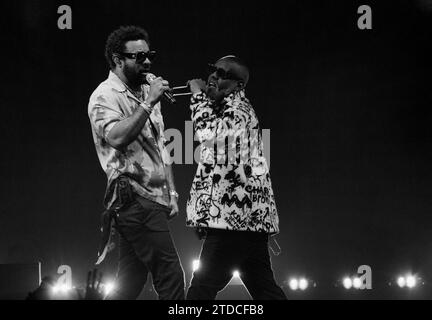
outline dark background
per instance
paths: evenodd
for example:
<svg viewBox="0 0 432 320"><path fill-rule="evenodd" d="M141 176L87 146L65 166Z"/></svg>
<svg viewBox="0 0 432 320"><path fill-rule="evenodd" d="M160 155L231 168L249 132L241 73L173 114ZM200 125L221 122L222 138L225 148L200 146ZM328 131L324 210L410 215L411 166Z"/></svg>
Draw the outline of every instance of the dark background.
<svg viewBox="0 0 432 320"><path fill-rule="evenodd" d="M67 264L73 268L74 283L81 284L95 260L99 237L98 228L106 179L97 159L87 114L89 94L109 75L104 56L104 46L108 34L120 25L134 24L142 26L149 32L152 47L159 52L152 73L163 75L172 85L182 85L190 78L205 77L205 64L227 54L235 54L243 58L252 70L247 93L257 112L262 127L271 129L271 172L280 218L281 233L278 238L283 254L272 258L276 278L280 283L292 274L305 275L328 287L345 273L355 273L359 265L366 264L372 267L374 284L386 283L400 272L412 270L432 282L431 112L432 94L430 79L431 67L432 5L430 1L328 1L236 2L203 1L198 3L131 1L33 1L8 1L2 12L2 74L0 135L2 139L0 229L0 263L42 261L42 275L55 273L58 265ZM185 203L195 170L195 165L174 165L174 172L180 197L181 215L170 224L188 281L191 275L192 260L199 255L200 243L185 225ZM165 127L184 130L184 121L190 119L187 98L180 98L177 106L164 105ZM357 8L363 4L371 5L373 13L373 30L359 30ZM73 11L72 30L59 30L57 8L63 4L71 5ZM115 272L116 255L112 255L101 268L109 275Z"/></svg>

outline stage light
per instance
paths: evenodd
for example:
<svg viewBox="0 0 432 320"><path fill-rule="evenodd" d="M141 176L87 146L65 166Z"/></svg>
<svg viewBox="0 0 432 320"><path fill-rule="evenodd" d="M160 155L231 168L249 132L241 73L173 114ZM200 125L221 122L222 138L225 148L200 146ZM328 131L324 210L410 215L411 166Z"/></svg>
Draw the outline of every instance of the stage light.
<svg viewBox="0 0 432 320"><path fill-rule="evenodd" d="M407 277L406 275L406 286L409 288L413 288L417 285L417 281L416 277L412 275L408 275Z"/></svg>
<svg viewBox="0 0 432 320"><path fill-rule="evenodd" d="M353 285L353 281L350 279L352 278L346 277L343 280L343 285L345 288L346 289L351 289L351 288Z"/></svg>
<svg viewBox="0 0 432 320"><path fill-rule="evenodd" d="M301 290L305 290L307 289L309 284L307 280L305 278L301 278L299 281L298 285L300 289Z"/></svg>
<svg viewBox="0 0 432 320"><path fill-rule="evenodd" d="M193 270L193 272L197 271L200 267L200 260L194 260L192 264Z"/></svg>
<svg viewBox="0 0 432 320"><path fill-rule="evenodd" d="M410 289L411 289L418 286L419 282L420 278L419 278L415 275L410 274L406 274L406 275L398 277L396 282L399 287L402 288L406 287ZM422 284L424 283L419 283Z"/></svg>
<svg viewBox="0 0 432 320"><path fill-rule="evenodd" d="M290 289L294 291L298 289L299 287L299 281L295 278L294 278L289 281L289 285Z"/></svg>
<svg viewBox="0 0 432 320"><path fill-rule="evenodd" d="M70 289L71 291L71 287L65 284L58 284L54 286L53 286L52 290L54 294L65 294L69 292Z"/></svg>
<svg viewBox="0 0 432 320"><path fill-rule="evenodd" d="M236 278L240 278L240 274L239 271L238 272L237 270L233 272L233 277Z"/></svg>
<svg viewBox="0 0 432 320"><path fill-rule="evenodd" d="M355 289L360 289L362 284L361 279L357 277L353 279L352 284Z"/></svg>
<svg viewBox="0 0 432 320"><path fill-rule="evenodd" d="M115 283L113 282L108 282L104 284L104 291L105 295L109 295L115 288Z"/></svg>
<svg viewBox="0 0 432 320"><path fill-rule="evenodd" d="M400 288L401 288L405 287L406 283L406 281L405 277L401 276L397 279L397 283Z"/></svg>

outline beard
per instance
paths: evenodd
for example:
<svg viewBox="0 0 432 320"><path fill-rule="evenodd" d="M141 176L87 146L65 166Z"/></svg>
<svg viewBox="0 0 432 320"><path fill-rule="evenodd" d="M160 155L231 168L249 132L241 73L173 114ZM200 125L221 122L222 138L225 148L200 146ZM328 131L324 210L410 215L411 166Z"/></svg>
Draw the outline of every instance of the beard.
<svg viewBox="0 0 432 320"><path fill-rule="evenodd" d="M125 65L123 71L124 74L131 86L136 87L140 86L145 83L146 83L145 75L136 71L136 69L127 65Z"/></svg>
<svg viewBox="0 0 432 320"><path fill-rule="evenodd" d="M207 89L207 94L210 99L213 100L218 103L224 98L224 92L220 91L216 88L212 87L208 88Z"/></svg>
<svg viewBox="0 0 432 320"><path fill-rule="evenodd" d="M207 87L206 90L206 94L213 100L215 100L215 95L216 97L217 92L216 88L212 87Z"/></svg>
<svg viewBox="0 0 432 320"><path fill-rule="evenodd" d="M218 105L222 102L224 98L228 96L232 91L233 90L228 90L225 88L219 88L211 87L207 87L207 92L206 92L208 97Z"/></svg>

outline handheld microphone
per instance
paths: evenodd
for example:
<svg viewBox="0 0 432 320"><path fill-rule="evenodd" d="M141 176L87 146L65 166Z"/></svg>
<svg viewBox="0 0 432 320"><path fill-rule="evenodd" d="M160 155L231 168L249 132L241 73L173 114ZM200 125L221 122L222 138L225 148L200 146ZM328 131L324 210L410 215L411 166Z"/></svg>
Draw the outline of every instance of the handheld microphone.
<svg viewBox="0 0 432 320"><path fill-rule="evenodd" d="M165 91L163 94L163 96L169 103L174 104L176 103L176 100L170 92ZM156 79L156 77L155 75L151 73L147 73L146 78L146 79L149 84Z"/></svg>

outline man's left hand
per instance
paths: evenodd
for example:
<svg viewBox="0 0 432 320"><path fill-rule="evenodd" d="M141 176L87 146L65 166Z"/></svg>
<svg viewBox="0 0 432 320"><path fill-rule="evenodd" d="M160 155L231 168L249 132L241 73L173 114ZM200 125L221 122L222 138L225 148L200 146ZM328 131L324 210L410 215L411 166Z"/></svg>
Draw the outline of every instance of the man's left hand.
<svg viewBox="0 0 432 320"><path fill-rule="evenodd" d="M178 215L179 211L177 200L177 198L173 196L171 198L169 207L171 208L171 211L168 217L168 220L170 220L174 218L174 217Z"/></svg>

